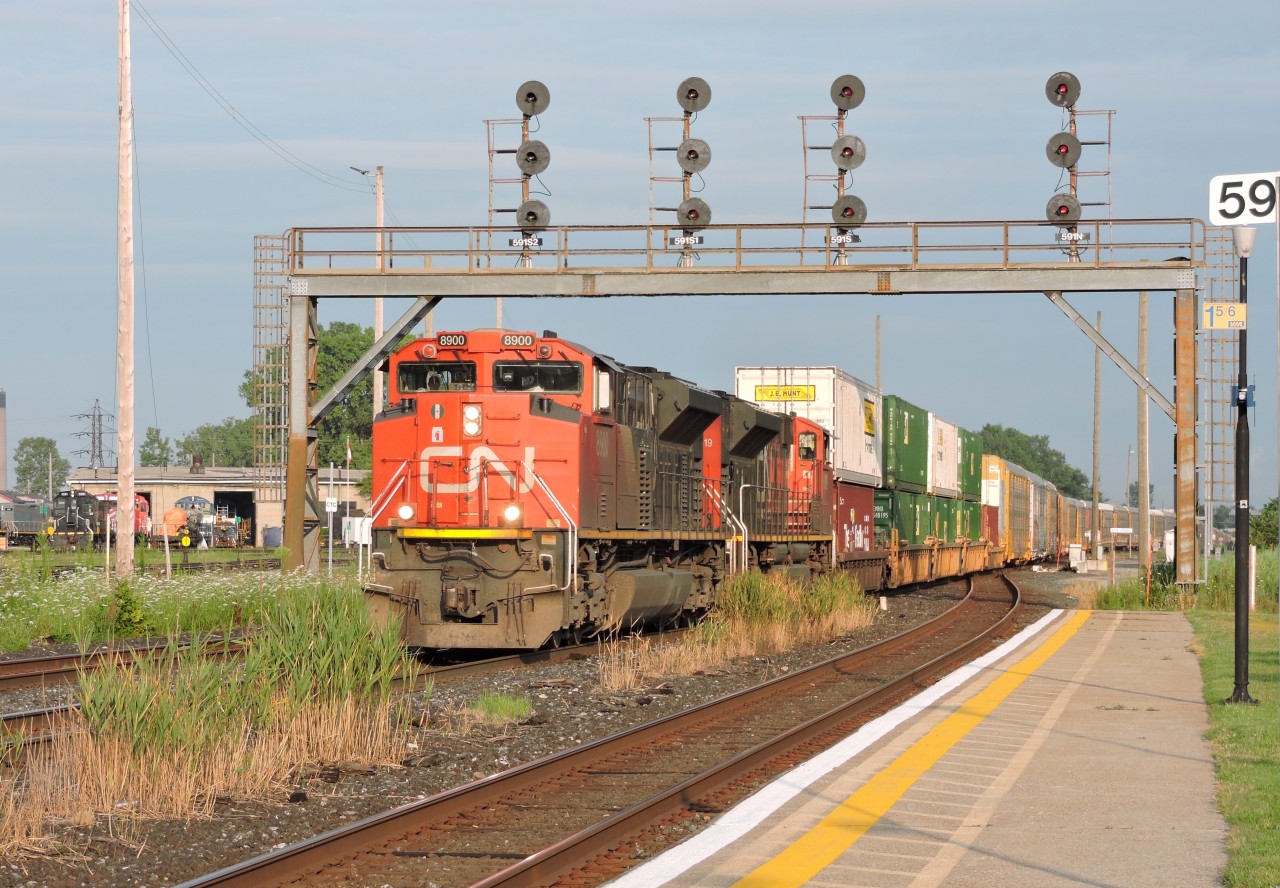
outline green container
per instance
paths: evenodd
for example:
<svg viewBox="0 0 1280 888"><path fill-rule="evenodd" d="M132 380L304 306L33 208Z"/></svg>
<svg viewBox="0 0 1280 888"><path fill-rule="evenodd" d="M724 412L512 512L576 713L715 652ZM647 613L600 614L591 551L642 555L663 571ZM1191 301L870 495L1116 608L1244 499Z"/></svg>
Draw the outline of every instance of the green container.
<svg viewBox="0 0 1280 888"><path fill-rule="evenodd" d="M959 477L960 499L977 504L981 499L982 471L982 440L980 436L959 427L958 431L959 447Z"/></svg>
<svg viewBox="0 0 1280 888"><path fill-rule="evenodd" d="M927 495L881 489L876 491L874 506L875 536L877 549L890 545L893 531L897 530L898 542L903 545L913 545L920 544L933 535L934 511L934 498Z"/></svg>
<svg viewBox="0 0 1280 888"><path fill-rule="evenodd" d="M884 430L882 467L884 487L888 489L923 494L926 489L930 449L928 435L928 412L896 396L886 395L883 399Z"/></svg>
<svg viewBox="0 0 1280 888"><path fill-rule="evenodd" d="M982 506L980 502L965 502L957 503L961 514L959 533L971 542L975 542L983 536L982 515Z"/></svg>
<svg viewBox="0 0 1280 888"><path fill-rule="evenodd" d="M955 542L958 533L959 512L958 507L959 501L945 498L931 497L932 503L932 516L933 520L930 535L945 543Z"/></svg>

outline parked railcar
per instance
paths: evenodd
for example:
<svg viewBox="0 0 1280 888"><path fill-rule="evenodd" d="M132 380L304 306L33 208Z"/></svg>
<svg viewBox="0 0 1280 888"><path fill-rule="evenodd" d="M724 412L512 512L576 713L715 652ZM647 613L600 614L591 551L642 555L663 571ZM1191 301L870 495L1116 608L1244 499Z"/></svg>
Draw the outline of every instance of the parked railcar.
<svg viewBox="0 0 1280 888"><path fill-rule="evenodd" d="M105 533L112 534L114 543L117 525L118 492L113 491L95 495L98 502L98 523ZM133 514L134 534L135 544L146 544L150 538L152 527L149 501L140 494L135 494L135 505Z"/></svg>
<svg viewBox="0 0 1280 888"><path fill-rule="evenodd" d="M7 497L0 499L0 535L4 536L6 547L31 546L37 537L45 533L49 523L48 518L51 504L40 498L16 495L11 499Z"/></svg>

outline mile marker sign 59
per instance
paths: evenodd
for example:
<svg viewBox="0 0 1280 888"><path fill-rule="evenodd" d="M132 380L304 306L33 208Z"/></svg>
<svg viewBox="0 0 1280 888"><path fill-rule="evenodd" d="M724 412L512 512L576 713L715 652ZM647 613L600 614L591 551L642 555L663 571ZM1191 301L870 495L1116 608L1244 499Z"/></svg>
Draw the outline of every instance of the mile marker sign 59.
<svg viewBox="0 0 1280 888"><path fill-rule="evenodd" d="M1209 200L1209 223L1218 226L1233 226L1276 222L1278 197L1276 185L1280 172L1221 175L1211 178Z"/></svg>

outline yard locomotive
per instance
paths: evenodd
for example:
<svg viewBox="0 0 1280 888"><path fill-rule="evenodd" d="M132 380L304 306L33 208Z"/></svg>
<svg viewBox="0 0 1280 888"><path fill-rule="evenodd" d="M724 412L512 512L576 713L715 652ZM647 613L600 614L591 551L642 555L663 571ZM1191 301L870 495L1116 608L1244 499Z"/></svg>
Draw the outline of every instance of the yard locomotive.
<svg viewBox="0 0 1280 888"><path fill-rule="evenodd" d="M104 529L100 514L100 502L94 495L82 490L61 490L54 496L45 531L49 542L56 548L90 549L101 539Z"/></svg>
<svg viewBox="0 0 1280 888"><path fill-rule="evenodd" d="M833 438L830 421L795 409L765 409L757 400L705 389L652 367L630 366L555 335L488 329L440 334L404 345L390 356L391 398L373 425L372 567L363 591L376 621L399 617L407 646L441 649L532 649L640 627L671 626L695 621L713 605L723 582L735 572L759 570L803 581L829 570L852 571L866 592L1045 558L1058 558L1089 533L1087 509L1058 495L1052 484L978 449L979 439L898 398L855 400L856 421ZM871 475L851 470L840 449L852 443L876 462ZM945 485L924 476L930 459L947 469ZM898 453L907 444L928 454L911 463Z"/></svg>

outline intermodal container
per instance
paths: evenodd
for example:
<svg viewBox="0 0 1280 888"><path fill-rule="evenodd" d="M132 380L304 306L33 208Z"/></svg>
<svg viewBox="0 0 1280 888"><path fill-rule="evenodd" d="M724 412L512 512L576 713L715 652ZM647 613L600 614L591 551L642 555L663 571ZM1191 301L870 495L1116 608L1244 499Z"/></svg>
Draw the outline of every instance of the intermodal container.
<svg viewBox="0 0 1280 888"><path fill-rule="evenodd" d="M832 434L832 460L835 477L839 480L876 487L881 486L882 406L880 393L875 387L834 366L750 366L735 368L736 395L772 412L793 413L818 423Z"/></svg>
<svg viewBox="0 0 1280 888"><path fill-rule="evenodd" d="M897 396L887 395L883 399L884 424L882 465L885 488L915 493L924 493L927 489L930 454L929 413Z"/></svg>
<svg viewBox="0 0 1280 888"><path fill-rule="evenodd" d="M842 552L867 552L875 548L874 500L876 491L869 486L837 481L835 499L835 526L837 534L837 551Z"/></svg>
<svg viewBox="0 0 1280 888"><path fill-rule="evenodd" d="M933 536L935 499L926 495L894 490L881 489L875 492L875 536L877 548L885 548L892 542L895 531L899 545L920 545Z"/></svg>
<svg viewBox="0 0 1280 888"><path fill-rule="evenodd" d="M981 501L982 487L982 439L980 435L958 427L960 461L959 466L959 476L960 498L969 502L976 503Z"/></svg>
<svg viewBox="0 0 1280 888"><path fill-rule="evenodd" d="M928 416L928 431L930 446L926 492L932 495L952 499L960 495L959 475L959 465L960 461L958 427L930 412Z"/></svg>

